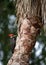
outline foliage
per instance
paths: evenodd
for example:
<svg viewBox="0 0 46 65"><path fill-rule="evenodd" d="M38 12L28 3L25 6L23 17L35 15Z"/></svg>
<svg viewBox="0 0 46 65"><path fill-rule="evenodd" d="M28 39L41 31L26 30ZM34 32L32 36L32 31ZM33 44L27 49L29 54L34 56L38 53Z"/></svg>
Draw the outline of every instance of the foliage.
<svg viewBox="0 0 46 65"><path fill-rule="evenodd" d="M1 50L3 50L4 54L4 56L2 60L3 64L6 65L8 60L7 56L8 58L8 54L10 49L10 38L8 36L9 32L10 33L16 34L16 29L15 27L13 32L10 31L8 27L9 23L9 20L8 15L14 15L15 13L15 8L13 2L14 1L6 0L0 0L0 43L2 46Z"/></svg>

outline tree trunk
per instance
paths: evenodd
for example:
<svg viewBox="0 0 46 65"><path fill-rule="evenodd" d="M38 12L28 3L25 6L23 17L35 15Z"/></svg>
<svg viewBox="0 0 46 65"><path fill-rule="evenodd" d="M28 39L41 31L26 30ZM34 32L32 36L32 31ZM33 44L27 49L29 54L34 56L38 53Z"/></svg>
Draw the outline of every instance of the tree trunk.
<svg viewBox="0 0 46 65"><path fill-rule="evenodd" d="M33 48L35 44L36 40L36 38L40 32L40 30L42 26L42 22L40 16L41 16L40 12L41 8L41 1L39 0L31 0L33 1L29 0L17 0L17 6L16 4L17 9L17 13L18 23L18 34L16 42L16 46L14 50L14 52L7 65L29 65L29 55ZM37 7L38 7L38 8L37 9Z"/></svg>
<svg viewBox="0 0 46 65"><path fill-rule="evenodd" d="M44 21L44 33L46 37L46 0L43 0L42 3L42 18Z"/></svg>

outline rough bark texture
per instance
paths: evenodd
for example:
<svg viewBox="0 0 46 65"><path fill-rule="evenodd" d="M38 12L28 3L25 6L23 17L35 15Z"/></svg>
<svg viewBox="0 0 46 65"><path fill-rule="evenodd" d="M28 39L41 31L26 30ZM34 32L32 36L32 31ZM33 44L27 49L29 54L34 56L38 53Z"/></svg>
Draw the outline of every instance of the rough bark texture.
<svg viewBox="0 0 46 65"><path fill-rule="evenodd" d="M7 65L29 65L28 60L29 62L29 55L35 44L36 40L36 38L40 32L41 26L42 28L42 23L40 17L39 18L40 14L39 16L38 11L39 9L40 11L40 4L38 9L37 9L37 6L36 8L36 11L34 8L35 13L32 13L33 5L33 4L30 3L32 3L31 0L17 0L17 6L16 4L17 10L18 24L18 34L16 42L16 46L14 50L14 52ZM36 7L37 5L38 7L38 1L40 3L40 0L35 0L37 4L34 4ZM32 5L32 9L31 7Z"/></svg>
<svg viewBox="0 0 46 65"><path fill-rule="evenodd" d="M44 30L46 36L46 0L43 0L42 3L42 18L44 21Z"/></svg>

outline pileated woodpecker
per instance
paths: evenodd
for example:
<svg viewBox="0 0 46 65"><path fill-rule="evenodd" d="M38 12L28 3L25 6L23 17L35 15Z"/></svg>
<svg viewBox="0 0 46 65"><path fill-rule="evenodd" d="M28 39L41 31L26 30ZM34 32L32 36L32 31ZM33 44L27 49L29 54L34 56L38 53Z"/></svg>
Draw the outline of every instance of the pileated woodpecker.
<svg viewBox="0 0 46 65"><path fill-rule="evenodd" d="M12 34L7 35L10 37L10 46L12 53L14 53L14 49L16 44L16 35Z"/></svg>

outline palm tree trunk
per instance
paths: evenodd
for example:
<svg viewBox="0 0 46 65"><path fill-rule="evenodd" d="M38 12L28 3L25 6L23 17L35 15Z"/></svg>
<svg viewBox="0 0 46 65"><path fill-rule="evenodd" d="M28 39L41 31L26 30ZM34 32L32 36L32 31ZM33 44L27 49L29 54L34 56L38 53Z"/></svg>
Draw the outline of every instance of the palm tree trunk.
<svg viewBox="0 0 46 65"><path fill-rule="evenodd" d="M38 36L39 33L39 34L42 26L42 22L40 18L40 14L39 13L40 13L40 7L41 7L40 0L35 0L36 2L34 2L32 3L32 1L31 0L17 0L17 4L16 7L17 7L17 18L18 18L18 36L17 35L16 46L14 50L14 52L7 65L29 65L29 55L32 50L35 44L37 35ZM36 7L36 10L35 7ZM36 4L37 3L37 4ZM38 5L39 5L39 6ZM36 6L37 6L37 7ZM38 7L38 8L37 8ZM39 10L39 11L38 10ZM33 12L32 12L33 11ZM34 11L35 11L35 12Z"/></svg>

